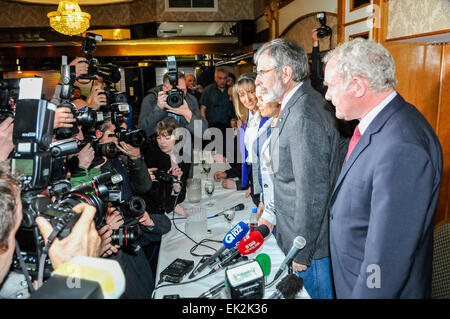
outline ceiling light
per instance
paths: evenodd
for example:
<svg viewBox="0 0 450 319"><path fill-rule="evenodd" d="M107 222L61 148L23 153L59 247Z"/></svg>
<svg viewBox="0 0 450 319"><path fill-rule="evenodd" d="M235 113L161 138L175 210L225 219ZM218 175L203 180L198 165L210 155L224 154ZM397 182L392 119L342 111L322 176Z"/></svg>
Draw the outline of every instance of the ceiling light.
<svg viewBox="0 0 450 319"><path fill-rule="evenodd" d="M89 28L89 21L91 17L89 13L82 12L76 0L60 0L57 11L50 12L47 15L50 20L50 26L58 32L67 35L77 35L82 33Z"/></svg>

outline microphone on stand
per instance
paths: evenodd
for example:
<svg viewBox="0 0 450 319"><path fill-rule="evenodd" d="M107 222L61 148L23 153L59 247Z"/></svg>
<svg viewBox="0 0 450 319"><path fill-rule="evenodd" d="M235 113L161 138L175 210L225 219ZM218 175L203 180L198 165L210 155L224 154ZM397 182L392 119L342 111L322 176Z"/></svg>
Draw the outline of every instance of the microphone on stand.
<svg viewBox="0 0 450 319"><path fill-rule="evenodd" d="M306 244L306 242L305 238L301 236L297 236L294 240L293 245L287 256L285 258L279 268L279 269L274 278L273 281L277 280L286 268L287 267L291 264L296 255L298 254L301 249L303 249Z"/></svg>
<svg viewBox="0 0 450 319"><path fill-rule="evenodd" d="M245 208L245 205L241 203L231 208L226 209L212 216L212 217L216 217L219 216L224 215L227 210L241 211L242 210Z"/></svg>

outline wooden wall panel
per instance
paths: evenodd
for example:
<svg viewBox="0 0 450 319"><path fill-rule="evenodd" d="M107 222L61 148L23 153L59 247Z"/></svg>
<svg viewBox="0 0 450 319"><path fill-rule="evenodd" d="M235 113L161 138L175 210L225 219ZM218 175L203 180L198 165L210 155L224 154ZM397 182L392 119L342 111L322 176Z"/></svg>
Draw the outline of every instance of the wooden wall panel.
<svg viewBox="0 0 450 319"><path fill-rule="evenodd" d="M450 87L450 45L430 45L415 43L408 43L390 42L388 41L383 44L392 54L396 64L396 69L398 82L397 91L410 103L416 106L424 115L432 126L439 138L443 151L443 172L440 197L435 217L435 223L436 227L442 224L450 221L450 204L449 200L450 196Z"/></svg>
<svg viewBox="0 0 450 319"><path fill-rule="evenodd" d="M434 129L436 129L438 112L440 84L441 50L440 46L434 46L411 43L391 43L387 42L385 45L392 55L396 64L396 73L398 81L397 91L410 103L416 106L428 120Z"/></svg>
<svg viewBox="0 0 450 319"><path fill-rule="evenodd" d="M440 198L435 218L436 225L437 227L442 224L450 222L450 140L450 44L441 45L442 50L441 69L441 83L439 101L439 107L437 133L442 145L443 151L444 166Z"/></svg>

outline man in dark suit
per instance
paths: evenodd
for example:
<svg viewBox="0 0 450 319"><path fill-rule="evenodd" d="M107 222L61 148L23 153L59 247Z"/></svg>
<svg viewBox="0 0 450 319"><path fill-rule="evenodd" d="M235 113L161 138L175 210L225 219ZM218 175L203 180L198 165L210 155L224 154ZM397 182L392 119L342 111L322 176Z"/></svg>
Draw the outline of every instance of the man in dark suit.
<svg viewBox="0 0 450 319"><path fill-rule="evenodd" d="M337 118L360 121L350 142L347 157L333 193L330 211L330 245L335 289L338 298L426 298L431 296L432 253L433 243L433 220L440 189L442 166L442 153L440 144L432 128L419 111L396 93L395 65L391 54L381 45L371 40L357 39L343 44L326 56L325 84L329 87L325 97L335 105Z"/></svg>
<svg viewBox="0 0 450 319"><path fill-rule="evenodd" d="M289 252L297 235L306 238L306 245L293 260L292 268L304 281L304 286L312 298L332 298L333 294L329 253L328 222L328 205L334 185L338 177L343 158L339 149L340 137L337 127L337 122L324 98L307 83L308 60L305 51L295 42L283 39L276 39L260 47L254 58L257 65L257 74L256 83L259 87L264 102L280 102L281 108L279 119L270 136L272 151L272 170L274 174L274 187L273 205L266 205L264 215L276 215L276 235L278 244L285 254ZM261 217L259 223L273 228L273 224Z"/></svg>

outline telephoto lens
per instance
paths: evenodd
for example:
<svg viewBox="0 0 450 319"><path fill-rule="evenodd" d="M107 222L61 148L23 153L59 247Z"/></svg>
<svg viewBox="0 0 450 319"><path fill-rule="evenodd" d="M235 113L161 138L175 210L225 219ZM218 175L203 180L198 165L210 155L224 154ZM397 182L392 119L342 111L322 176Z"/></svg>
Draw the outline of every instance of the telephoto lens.
<svg viewBox="0 0 450 319"><path fill-rule="evenodd" d="M108 159L114 159L123 153L117 148L117 146L113 143L100 143L97 141L95 141L91 143L92 147L96 156L101 157L105 157Z"/></svg>
<svg viewBox="0 0 450 319"><path fill-rule="evenodd" d="M81 125L83 127L90 128L94 127L97 121L97 112L93 110L87 110L85 111L77 111L74 113L74 117L76 120L77 125Z"/></svg>
<svg viewBox="0 0 450 319"><path fill-rule="evenodd" d="M139 230L136 224L133 226L122 226L120 227L116 230L114 230L111 236L111 245L118 245L125 248L127 247L131 247L136 244L136 243L139 238Z"/></svg>
<svg viewBox="0 0 450 319"><path fill-rule="evenodd" d="M126 216L134 218L139 218L145 213L146 209L146 204L144 199L138 196L131 196L127 201L123 202L120 204L118 209Z"/></svg>
<svg viewBox="0 0 450 319"><path fill-rule="evenodd" d="M173 108L177 108L183 104L184 94L181 90L177 88L174 88L167 92L167 97L166 101L169 106Z"/></svg>
<svg viewBox="0 0 450 319"><path fill-rule="evenodd" d="M147 140L147 136L145 131L141 129L139 130L135 130L129 131L125 129L119 129L117 130L116 131L116 135L118 139L119 142L123 141L128 144L134 147L139 147L143 146L146 142Z"/></svg>

